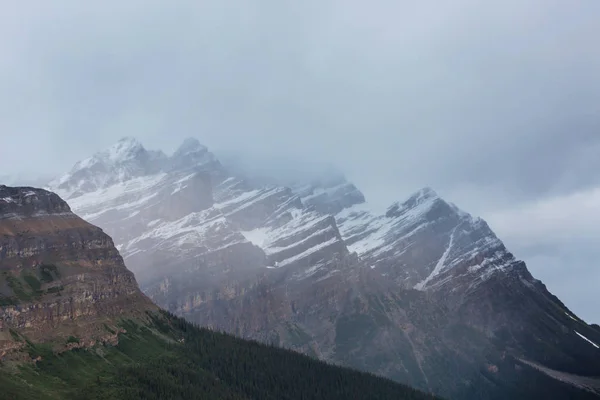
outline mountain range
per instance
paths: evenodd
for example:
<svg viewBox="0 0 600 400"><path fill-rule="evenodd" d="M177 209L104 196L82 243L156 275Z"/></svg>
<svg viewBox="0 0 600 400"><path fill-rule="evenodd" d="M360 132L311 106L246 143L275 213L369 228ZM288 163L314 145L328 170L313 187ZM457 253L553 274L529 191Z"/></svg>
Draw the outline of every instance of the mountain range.
<svg viewBox="0 0 600 400"><path fill-rule="evenodd" d="M170 157L159 151L149 151L134 138L124 138L110 148L77 163L70 171L47 186L62 197L79 216L108 232L146 295L157 305L193 323L297 351L322 360L370 372L449 398L597 398L600 394L600 327L583 322L529 272L524 262L516 259L483 220L466 213L428 188L421 189L405 200L391 204L383 214L373 212L361 191L339 173L304 182L282 183L251 177L227 167L195 139L186 139Z"/></svg>
<svg viewBox="0 0 600 400"><path fill-rule="evenodd" d="M434 397L383 378L326 364L291 351L239 339L232 336L200 328L157 307L141 292L133 275L126 267L111 238L99 228L76 216L62 199L54 193L31 187L8 187L0 184L0 399L240 399L344 399L357 397L379 399L430 399Z"/></svg>

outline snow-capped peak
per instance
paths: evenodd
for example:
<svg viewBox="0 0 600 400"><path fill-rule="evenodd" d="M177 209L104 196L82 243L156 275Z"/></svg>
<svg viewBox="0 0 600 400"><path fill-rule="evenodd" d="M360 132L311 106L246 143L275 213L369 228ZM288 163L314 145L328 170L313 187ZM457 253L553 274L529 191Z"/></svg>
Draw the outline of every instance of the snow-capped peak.
<svg viewBox="0 0 600 400"><path fill-rule="evenodd" d="M435 205L439 203L446 204L433 189L426 187L412 194L408 199L401 203L399 202L394 203L387 209L386 214L387 218L393 217L397 217L402 214L403 214L409 210L418 209L423 213L429 210Z"/></svg>
<svg viewBox="0 0 600 400"><path fill-rule="evenodd" d="M220 168L220 164L214 154L208 151L207 147L203 145L195 138L186 138L183 142L170 158L171 168L178 170L191 168L206 167L218 169Z"/></svg>
<svg viewBox="0 0 600 400"><path fill-rule="evenodd" d="M92 167L96 164L101 163L107 165L117 164L129 161L141 155L145 155L146 151L142 144L136 139L132 137L124 137L104 151L97 152L93 156L76 163L69 173L61 178L61 181L80 170Z"/></svg>
<svg viewBox="0 0 600 400"><path fill-rule="evenodd" d="M208 151L207 147L203 145L195 138L190 137L185 139L172 156L175 157L181 156L192 153L205 153Z"/></svg>
<svg viewBox="0 0 600 400"><path fill-rule="evenodd" d="M408 200L404 203L413 202L416 204L420 204L427 201L435 200L440 198L436 191L429 187L424 187L410 196Z"/></svg>
<svg viewBox="0 0 600 400"><path fill-rule="evenodd" d="M124 137L105 150L99 152L88 158L76 163L68 173L50 183L49 188L60 193L64 198L68 198L109 186L115 183L126 181L133 178L157 173L163 169L167 158L165 154L159 151L147 151L139 141L132 137Z"/></svg>
<svg viewBox="0 0 600 400"><path fill-rule="evenodd" d="M111 162L121 162L129 159L136 156L138 154L146 151L142 144L136 139L132 137L124 137L105 151L97 154L99 156Z"/></svg>

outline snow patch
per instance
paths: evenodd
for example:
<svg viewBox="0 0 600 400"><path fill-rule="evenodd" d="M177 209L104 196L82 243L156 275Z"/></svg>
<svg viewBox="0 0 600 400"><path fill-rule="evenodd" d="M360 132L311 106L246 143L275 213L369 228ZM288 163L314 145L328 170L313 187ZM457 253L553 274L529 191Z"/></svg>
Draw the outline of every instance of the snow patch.
<svg viewBox="0 0 600 400"><path fill-rule="evenodd" d="M175 184L180 184L185 182L193 178L196 174L197 173L192 173L176 181Z"/></svg>
<svg viewBox="0 0 600 400"><path fill-rule="evenodd" d="M492 265L493 267L491 271L499 271L504 270L511 265L516 261L514 257L510 257L505 261L503 261L507 254L503 251L496 251L491 257L485 258L481 263L469 267L468 272L472 273L476 272L485 267ZM466 258L464 257L461 258L450 265L452 266ZM475 248L474 253L481 252L482 248Z"/></svg>
<svg viewBox="0 0 600 400"><path fill-rule="evenodd" d="M132 214L131 212L127 218L131 218L139 214L141 212L138 210L133 211Z"/></svg>
<svg viewBox="0 0 600 400"><path fill-rule="evenodd" d="M220 209L237 204L241 203L247 200L257 196L261 191L259 190L253 190L245 192L244 192L233 198L229 200L219 203L215 204L214 207Z"/></svg>
<svg viewBox="0 0 600 400"><path fill-rule="evenodd" d="M312 254L322 249L335 244L338 240L337 238L333 238L325 242L319 244L297 255L279 262L279 267L284 267L282 266L288 265L295 262L307 257Z"/></svg>
<svg viewBox="0 0 600 400"><path fill-rule="evenodd" d="M242 243L243 237L230 230L228 223L222 214L217 212L213 209L209 209L201 212L192 213L176 221L163 223L153 229L130 241L127 246L127 249L131 249L136 244L145 240L150 239L157 241L155 247L166 243L170 249L178 249L186 245L191 245L204 247L212 252L221 248L226 248L233 244ZM217 243L209 239L214 239L215 235L220 238ZM219 232L225 228L225 235Z"/></svg>
<svg viewBox="0 0 600 400"><path fill-rule="evenodd" d="M323 263L317 263L317 264L308 268L300 274L296 275L295 278L299 280L305 279L313 275L323 268L325 264Z"/></svg>
<svg viewBox="0 0 600 400"><path fill-rule="evenodd" d="M171 195L173 195L179 192L183 189L187 188L187 185L178 184L175 188L171 193Z"/></svg>
<svg viewBox="0 0 600 400"><path fill-rule="evenodd" d="M451 234L448 246L431 273L426 279L419 283L415 285L415 289L419 290L423 290L427 283L437 276L442 270L453 245L456 228L455 227Z"/></svg>
<svg viewBox="0 0 600 400"><path fill-rule="evenodd" d="M565 316L566 315L571 319L577 322L579 321L571 315L569 313L565 312Z"/></svg>
<svg viewBox="0 0 600 400"><path fill-rule="evenodd" d="M269 253L275 253L287 250L295 247L307 242L315 237L323 234L329 231L333 230L331 226L329 226L325 228L317 231L311 234L305 238L299 241L293 243L287 246L279 247L273 247L269 249Z"/></svg>
<svg viewBox="0 0 600 400"><path fill-rule="evenodd" d="M165 173L155 175L142 177L115 184L106 188L84 194L75 198L69 199L67 201L70 207L87 220L92 220L108 211L117 210L125 210L137 207L146 203L158 195L158 190L157 186L162 183L167 176ZM148 195L140 197L139 193L151 193ZM57 193L62 196L60 189Z"/></svg>
<svg viewBox="0 0 600 400"><path fill-rule="evenodd" d="M342 183L331 187L323 188L325 187L317 187L312 190L312 193L300 198L303 204L309 204L311 200L320 197L329 197L327 198L335 197L338 193L338 192L347 187L350 187L350 185L347 181ZM302 191L302 188L298 189Z"/></svg>
<svg viewBox="0 0 600 400"><path fill-rule="evenodd" d="M250 199L243 203L233 210L227 212L228 215L234 214L241 211L262 200L264 200L285 190L284 188L278 188L274 190L270 190L266 191L255 197Z"/></svg>
<svg viewBox="0 0 600 400"><path fill-rule="evenodd" d="M268 236L269 228L259 228L249 231L241 231L240 233L250 242L256 246L261 247L259 248L264 248L268 241L269 235Z"/></svg>
<svg viewBox="0 0 600 400"><path fill-rule="evenodd" d="M578 336L585 340L596 348L599 349L600 349L600 346L599 346L595 343L583 335L576 331L574 331Z"/></svg>

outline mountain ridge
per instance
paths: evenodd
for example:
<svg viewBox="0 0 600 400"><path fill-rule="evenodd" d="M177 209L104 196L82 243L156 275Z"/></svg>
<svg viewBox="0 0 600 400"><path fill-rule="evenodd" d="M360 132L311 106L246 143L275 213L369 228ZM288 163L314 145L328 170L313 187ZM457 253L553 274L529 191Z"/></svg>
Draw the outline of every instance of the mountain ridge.
<svg viewBox="0 0 600 400"><path fill-rule="evenodd" d="M289 351L242 340L225 334L199 328L157 307L140 290L132 273L128 271L111 238L101 230L72 213L67 203L54 193L31 187L8 187L0 184L0 388L0 399L235 399L317 399L321 398L342 399L354 396L382 399L430 399L434 397L379 377L326 364Z"/></svg>
<svg viewBox="0 0 600 400"><path fill-rule="evenodd" d="M482 219L474 217L441 198L432 188L422 188L402 202L395 202L382 214L371 213L360 190L340 177L309 183L296 182L288 187L267 184L258 187L252 180L233 175L211 155L210 161L132 179L88 193L78 193L68 200L77 211L111 232L145 292L160 305L195 322L246 337L280 344L331 361L378 373L441 394L465 398L482 388L491 399L496 391L509 391L515 372L524 370L520 358L554 370L590 376L600 376L600 367L594 358L594 347L578 335L599 343L598 333L576 317L529 273L524 263L515 258ZM441 377L439 366L451 362L462 375ZM389 357L389 353L401 355L402 363ZM461 335L471 337L472 343L465 342ZM414 307L429 311L415 314ZM206 155L207 149L201 145L199 152Z"/></svg>

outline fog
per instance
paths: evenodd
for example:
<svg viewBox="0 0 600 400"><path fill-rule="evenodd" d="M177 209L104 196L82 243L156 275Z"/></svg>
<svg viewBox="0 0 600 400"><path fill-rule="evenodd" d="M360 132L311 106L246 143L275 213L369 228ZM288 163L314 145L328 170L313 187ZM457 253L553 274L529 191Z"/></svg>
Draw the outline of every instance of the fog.
<svg viewBox="0 0 600 400"><path fill-rule="evenodd" d="M181 1L172 4L156 1L102 2L58 1L5 4L0 22L0 54L0 175L37 177L63 173L76 162L126 136L135 136L149 148L171 151L186 137L193 135L222 158L254 172L280 174L317 173L324 164L337 167L364 192L369 201L381 208L427 185L469 212L483 216L517 256L527 261L531 270L584 319L600 321L600 312L592 305L600 278L598 239L600 235L600 62L597 40L600 36L600 3L595 1L511 0L491 4L472 0L406 2L402 1L265 1L254 4L230 1Z"/></svg>

